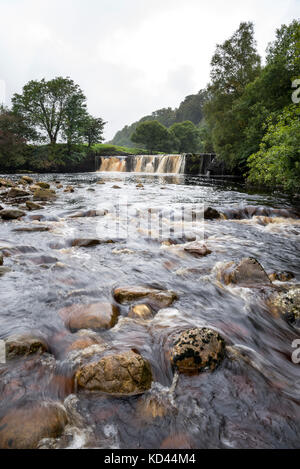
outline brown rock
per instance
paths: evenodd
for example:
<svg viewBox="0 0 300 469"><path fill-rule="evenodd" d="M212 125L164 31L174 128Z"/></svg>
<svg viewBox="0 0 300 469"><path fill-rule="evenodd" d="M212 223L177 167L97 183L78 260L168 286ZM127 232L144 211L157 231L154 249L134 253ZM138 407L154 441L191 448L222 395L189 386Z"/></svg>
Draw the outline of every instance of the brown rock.
<svg viewBox="0 0 300 469"><path fill-rule="evenodd" d="M36 185L43 189L50 189L50 184L45 182L36 182Z"/></svg>
<svg viewBox="0 0 300 469"><path fill-rule="evenodd" d="M204 212L204 219L217 219L221 218L221 215L217 210L210 207L208 207Z"/></svg>
<svg viewBox="0 0 300 469"><path fill-rule="evenodd" d="M237 264L234 262L230 262L224 265L218 273L217 276L218 280L223 281L226 285L233 284L239 284L249 286L257 284L271 284L270 280L267 274L261 265L256 259L252 258L243 258L239 264Z"/></svg>
<svg viewBox="0 0 300 469"><path fill-rule="evenodd" d="M172 366L181 373L192 374L208 370L213 371L223 359L225 354L225 343L223 339L216 331L206 328L199 329L197 328L185 331L176 339L170 354Z"/></svg>
<svg viewBox="0 0 300 469"><path fill-rule="evenodd" d="M68 185L64 191L65 193L69 192L67 193L74 193L75 190L74 187L69 185L69 187Z"/></svg>
<svg viewBox="0 0 300 469"><path fill-rule="evenodd" d="M56 196L54 192L48 189L38 188L40 189L35 190L34 195L34 200L38 200L45 201L54 199Z"/></svg>
<svg viewBox="0 0 300 469"><path fill-rule="evenodd" d="M26 201L26 205L28 209L28 210L32 211L44 209L44 206L43 206L39 204L37 204L31 201Z"/></svg>
<svg viewBox="0 0 300 469"><path fill-rule="evenodd" d="M8 197L12 198L25 197L30 195L30 193L22 189L15 187L16 188L11 188L7 195L8 195Z"/></svg>
<svg viewBox="0 0 300 469"><path fill-rule="evenodd" d="M184 248L185 251L197 257L203 257L208 255L212 253L213 252L206 247L206 246L201 243L197 242L190 244Z"/></svg>
<svg viewBox="0 0 300 469"><path fill-rule="evenodd" d="M8 210L4 210L0 211L0 217L5 220L14 220L22 217L26 215L25 212L24 212L20 210L6 209Z"/></svg>
<svg viewBox="0 0 300 469"><path fill-rule="evenodd" d="M288 323L298 328L300 327L300 286L295 286L289 289L274 293L267 302L271 310L272 314L276 317L284 316Z"/></svg>
<svg viewBox="0 0 300 469"><path fill-rule="evenodd" d="M82 305L74 305L62 309L59 313L60 315L65 321L66 326L70 328L71 331L77 331L83 329L91 329L95 330L104 329L110 329L117 323L120 312L118 307L109 303L94 303L96 304Z"/></svg>
<svg viewBox="0 0 300 469"><path fill-rule="evenodd" d="M33 178L32 178L28 176L22 176L21 180L19 181L22 183L29 184L33 184L34 181Z"/></svg>
<svg viewBox="0 0 300 469"><path fill-rule="evenodd" d="M114 298L121 304L127 304L139 300L147 298L148 302L161 308L167 307L172 305L174 301L178 298L176 294L172 291L162 290L139 286L124 286L126 287L117 288L114 292Z"/></svg>
<svg viewBox="0 0 300 469"><path fill-rule="evenodd" d="M117 185L112 186L113 189L121 189L121 187Z"/></svg>
<svg viewBox="0 0 300 469"><path fill-rule="evenodd" d="M82 366L76 374L76 378L78 386L87 390L94 391L100 391L111 394L124 395L131 395L140 394L150 389L152 381L152 374L150 364L140 355L132 351L129 351L124 353L104 356L100 361Z"/></svg>
<svg viewBox="0 0 300 469"><path fill-rule="evenodd" d="M3 178L0 178L0 186L7 187L14 187L16 184L12 181L8 179L7 180Z"/></svg>
<svg viewBox="0 0 300 469"><path fill-rule="evenodd" d="M135 319L145 319L143 320L151 319L153 318L153 314L152 310L149 306L144 304L139 304L141 305L136 305L131 307L128 317Z"/></svg>
<svg viewBox="0 0 300 469"><path fill-rule="evenodd" d="M19 356L26 356L38 353L41 354L48 351L48 346L46 342L42 338L34 336L27 334L22 335L18 335L10 336L5 342L6 354L7 360L13 359Z"/></svg>
<svg viewBox="0 0 300 469"><path fill-rule="evenodd" d="M34 226L26 226L14 229L13 231L16 232L46 232L50 230L50 227L46 226L41 226L38 225Z"/></svg>
<svg viewBox="0 0 300 469"><path fill-rule="evenodd" d="M88 217L92 217L103 216L107 215L108 211L106 210L90 210L88 211L83 212L85 211L75 213L75 214L70 216L70 218L75 218Z"/></svg>
<svg viewBox="0 0 300 469"><path fill-rule="evenodd" d="M5 449L35 449L40 441L45 438L56 438L61 435L67 422L67 415L65 410L59 402L31 402L24 405L11 409L0 421L0 448Z"/></svg>
<svg viewBox="0 0 300 469"><path fill-rule="evenodd" d="M271 282L276 281L286 282L294 278L294 274L291 272L288 271L284 272L274 272L268 275Z"/></svg>
<svg viewBox="0 0 300 469"><path fill-rule="evenodd" d="M92 247L101 244L101 241L97 239L74 239L72 242L72 247Z"/></svg>
<svg viewBox="0 0 300 469"><path fill-rule="evenodd" d="M0 266L2 266L4 262L3 254L1 252L0 254Z"/></svg>

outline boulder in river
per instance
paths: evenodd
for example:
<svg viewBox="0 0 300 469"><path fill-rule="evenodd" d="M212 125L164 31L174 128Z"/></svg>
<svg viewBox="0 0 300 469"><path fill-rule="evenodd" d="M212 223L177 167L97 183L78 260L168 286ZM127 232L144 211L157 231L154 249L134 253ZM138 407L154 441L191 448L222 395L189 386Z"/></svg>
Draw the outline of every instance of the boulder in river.
<svg viewBox="0 0 300 469"><path fill-rule="evenodd" d="M138 304L140 305L135 305L131 307L128 317L135 319L141 319L145 320L152 319L153 317L153 313L151 307L145 304Z"/></svg>
<svg viewBox="0 0 300 469"><path fill-rule="evenodd" d="M92 391L100 391L111 394L118 395L131 395L140 394L150 389L152 382L152 372L149 362L136 352L132 351L122 353L104 356L103 358L96 362L84 365L77 371L76 376L77 385L81 388Z"/></svg>
<svg viewBox="0 0 300 469"><path fill-rule="evenodd" d="M75 304L69 307L63 308L59 313L64 320L67 327L73 332L83 329L93 329L91 330L110 329L117 323L120 312L118 307L109 303L95 303L86 305L80 304Z"/></svg>
<svg viewBox="0 0 300 469"><path fill-rule="evenodd" d="M34 200L44 201L53 200L56 196L55 192L49 189L46 189L40 188L34 191Z"/></svg>
<svg viewBox="0 0 300 469"><path fill-rule="evenodd" d="M288 323L300 329L300 285L296 285L292 287L279 292L274 293L268 300L268 304L270 308L273 315L278 317L282 316L286 319Z"/></svg>
<svg viewBox="0 0 300 469"><path fill-rule="evenodd" d="M3 259L3 255L1 251L0 254L0 266L2 266L4 261Z"/></svg>
<svg viewBox="0 0 300 469"><path fill-rule="evenodd" d="M189 374L193 374L204 371L209 370L213 371L220 363L223 359L225 355L225 342L218 332L207 328L197 328L184 331L179 337L177 337L171 350L170 356L173 367L181 373Z"/></svg>
<svg viewBox="0 0 300 469"><path fill-rule="evenodd" d="M65 189L64 192L67 193L74 193L75 190L73 186L68 185Z"/></svg>
<svg viewBox="0 0 300 469"><path fill-rule="evenodd" d="M31 195L30 193L22 189L15 187L13 188L11 188L7 195L8 195L9 198L13 198L24 197Z"/></svg>
<svg viewBox="0 0 300 469"><path fill-rule="evenodd" d="M20 181L21 184L25 183L26 184L33 184L34 180L32 177L26 176L22 176L21 180Z"/></svg>
<svg viewBox="0 0 300 469"><path fill-rule="evenodd" d="M271 282L275 281L286 282L287 282L293 279L294 278L294 274L292 272L287 271L283 272L274 272L268 275Z"/></svg>
<svg viewBox="0 0 300 469"><path fill-rule="evenodd" d="M196 257L204 257L212 253L212 251L211 250L207 248L207 246L200 242L195 242L190 244L189 244L184 247L184 250L192 255Z"/></svg>
<svg viewBox="0 0 300 469"><path fill-rule="evenodd" d="M92 210L76 212L74 215L70 215L70 218L75 218L90 217L94 217L103 216L107 215L108 211L104 209L100 210Z"/></svg>
<svg viewBox="0 0 300 469"><path fill-rule="evenodd" d="M73 247L93 247L102 244L111 242L112 244L112 241L102 241L98 239L92 239L94 238L88 239L83 239L80 238L72 240L71 245Z"/></svg>
<svg viewBox="0 0 300 469"><path fill-rule="evenodd" d="M38 353L41 354L48 351L48 346L45 340L40 337L36 337L35 335L25 334L21 334L8 337L5 342L6 356L8 360L13 359L20 356L26 356Z"/></svg>
<svg viewBox="0 0 300 469"><path fill-rule="evenodd" d="M67 422L67 413L63 406L58 402L49 401L41 402L32 401L18 406L9 410L0 420L0 449L36 449L40 441L45 438L57 438L61 435Z"/></svg>
<svg viewBox="0 0 300 469"><path fill-rule="evenodd" d="M204 219L217 219L221 218L221 214L216 209L209 207L204 211Z"/></svg>
<svg viewBox="0 0 300 469"><path fill-rule="evenodd" d="M243 258L238 264L234 262L230 262L222 266L218 272L217 276L218 280L223 281L226 285L233 284L249 286L257 284L272 284L267 274L259 262L254 258Z"/></svg>
<svg viewBox="0 0 300 469"><path fill-rule="evenodd" d="M43 189L50 189L50 184L45 182L36 182L36 185Z"/></svg>
<svg viewBox="0 0 300 469"><path fill-rule="evenodd" d="M114 290L114 298L121 304L126 304L138 301L138 300L147 299L150 304L157 306L160 308L164 308L172 305L174 301L178 299L176 293L168 290L161 290L148 287L138 286L124 286L126 287L121 287Z"/></svg>
<svg viewBox="0 0 300 469"><path fill-rule="evenodd" d="M41 205L33 202L31 201L26 201L26 205L28 210L32 211L44 209L44 206Z"/></svg>
<svg viewBox="0 0 300 469"><path fill-rule="evenodd" d="M0 217L5 220L13 220L18 219L26 215L25 212L24 212L20 210L11 209L8 209L0 211Z"/></svg>
<svg viewBox="0 0 300 469"><path fill-rule="evenodd" d="M0 187L14 187L16 185L13 181L8 179L0 178Z"/></svg>

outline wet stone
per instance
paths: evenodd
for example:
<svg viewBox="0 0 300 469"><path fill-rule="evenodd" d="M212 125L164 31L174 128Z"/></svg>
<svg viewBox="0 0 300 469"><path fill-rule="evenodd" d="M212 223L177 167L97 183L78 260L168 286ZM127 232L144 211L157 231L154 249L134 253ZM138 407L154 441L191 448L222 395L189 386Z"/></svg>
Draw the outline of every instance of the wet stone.
<svg viewBox="0 0 300 469"><path fill-rule="evenodd" d="M26 215L25 212L21 211L22 210L6 209L8 210L4 210L0 211L0 217L5 220L13 220L18 219Z"/></svg>
<svg viewBox="0 0 300 469"><path fill-rule="evenodd" d="M196 328L194 329L187 330L177 337L171 350L170 354L172 366L181 373L192 374L209 370L212 371L222 362L225 354L225 343L223 339L216 331L206 328L200 329Z"/></svg>
<svg viewBox="0 0 300 469"><path fill-rule="evenodd" d="M153 318L153 314L152 310L149 305L143 304L139 304L141 305L136 305L131 307L128 317L129 316L130 318L137 319L149 320Z"/></svg>
<svg viewBox="0 0 300 469"><path fill-rule="evenodd" d="M138 301L138 300L147 299L150 304L157 306L161 308L167 307L172 305L174 301L178 299L176 293L166 290L162 290L144 287L138 286L124 286L126 287L121 287L114 290L114 298L121 304L126 304Z"/></svg>
<svg viewBox="0 0 300 469"><path fill-rule="evenodd" d="M48 351L48 346L46 342L42 338L26 334L22 335L15 335L10 337L5 341L6 355L7 359L10 360L16 358L20 356L26 356L38 353L41 354Z"/></svg>
<svg viewBox="0 0 300 469"><path fill-rule="evenodd" d="M94 330L109 329L113 327L117 323L120 312L118 307L109 303L96 303L92 304L84 305L77 304L64 308L59 311L59 315L63 318L66 326L73 332L83 329L90 329Z"/></svg>
<svg viewBox="0 0 300 469"><path fill-rule="evenodd" d="M79 387L90 391L100 391L115 395L131 395L140 394L150 389L152 381L152 374L150 364L140 355L131 350L123 353L105 356L100 360L94 363L90 363L81 367L76 374L76 380Z"/></svg>
<svg viewBox="0 0 300 469"><path fill-rule="evenodd" d="M61 435L67 422L67 415L65 409L60 403L51 401L47 402L39 402L33 401L22 405L22 402L15 408L10 409L0 420L0 449L35 449L43 438L56 438Z"/></svg>
<svg viewBox="0 0 300 469"><path fill-rule="evenodd" d="M257 284L272 284L267 274L259 262L254 258L243 258L239 264L237 264L234 262L230 262L221 267L217 275L218 280L222 281L227 285L231 284L235 284L249 286Z"/></svg>
<svg viewBox="0 0 300 469"><path fill-rule="evenodd" d="M28 210L32 211L44 209L44 206L43 206L39 204L37 204L31 201L26 201L26 205Z"/></svg>

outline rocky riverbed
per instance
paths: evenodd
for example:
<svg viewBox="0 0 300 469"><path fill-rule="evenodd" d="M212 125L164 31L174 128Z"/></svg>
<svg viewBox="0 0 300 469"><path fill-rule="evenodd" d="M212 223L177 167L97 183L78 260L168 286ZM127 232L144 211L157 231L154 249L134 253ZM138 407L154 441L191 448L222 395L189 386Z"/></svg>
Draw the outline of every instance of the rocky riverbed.
<svg viewBox="0 0 300 469"><path fill-rule="evenodd" d="M0 448L298 448L300 431L300 366L296 349L300 334L300 209L285 196L251 195L235 183L176 175L109 173L91 173L72 175L16 175L0 177L0 287L1 291L0 338L7 358L0 365Z"/></svg>

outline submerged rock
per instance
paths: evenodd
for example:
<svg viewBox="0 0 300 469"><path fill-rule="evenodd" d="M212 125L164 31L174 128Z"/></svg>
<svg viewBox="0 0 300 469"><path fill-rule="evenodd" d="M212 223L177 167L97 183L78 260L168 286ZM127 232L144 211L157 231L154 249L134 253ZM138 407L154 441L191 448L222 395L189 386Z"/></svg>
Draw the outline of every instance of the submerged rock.
<svg viewBox="0 0 300 469"><path fill-rule="evenodd" d="M216 331L206 328L199 329L198 328L185 331L177 338L171 350L170 356L173 367L181 373L192 374L208 370L212 371L218 366L225 356L225 343L223 339Z"/></svg>
<svg viewBox="0 0 300 469"><path fill-rule="evenodd" d="M139 304L141 305L136 305L131 307L128 317L135 319L145 319L143 320L151 319L153 318L153 314L152 310L149 305L143 304Z"/></svg>
<svg viewBox="0 0 300 469"><path fill-rule="evenodd" d="M7 209L5 210L0 211L0 217L5 220L14 220L22 217L26 215L24 211L11 209Z"/></svg>
<svg viewBox="0 0 300 469"><path fill-rule="evenodd" d="M121 304L127 304L139 300L147 298L150 304L152 304L161 308L167 307L172 305L174 301L178 299L176 293L168 290L162 290L139 286L124 286L126 287L121 287L114 290L114 298Z"/></svg>
<svg viewBox="0 0 300 469"><path fill-rule="evenodd" d="M19 335L10 336L5 342L6 354L7 360L13 359L19 356L26 356L38 353L41 354L48 351L48 346L45 340L40 337L28 334L21 334Z"/></svg>
<svg viewBox="0 0 300 469"><path fill-rule="evenodd" d="M243 258L239 264L234 262L230 262L224 265L219 271L217 275L218 280L223 281L226 285L233 284L249 285L260 284L272 284L267 274L261 265L256 259L252 258Z"/></svg>
<svg viewBox="0 0 300 469"><path fill-rule="evenodd" d="M103 216L107 215L108 211L103 209L104 210L91 210L78 212L73 215L70 215L70 218L74 218L89 217L94 217Z"/></svg>
<svg viewBox="0 0 300 469"><path fill-rule="evenodd" d="M84 239L78 238L80 239L76 239L72 240L71 245L73 247L91 247L96 246L102 244L112 244L113 242L112 240L108 240L92 239Z"/></svg>
<svg viewBox="0 0 300 469"><path fill-rule="evenodd" d="M3 257L3 255L0 251L0 266L2 266L4 262Z"/></svg>
<svg viewBox="0 0 300 469"><path fill-rule="evenodd" d="M83 329L90 329L94 330L105 329L110 329L117 323L120 312L118 307L109 303L93 303L95 304L81 305L74 305L62 309L59 313L64 320L67 327L74 332Z"/></svg>
<svg viewBox="0 0 300 469"><path fill-rule="evenodd" d="M40 440L47 438L56 438L61 435L67 422L67 413L63 406L58 402L48 401L50 402L30 402L23 405L19 405L15 408L8 411L5 416L0 419L0 449L36 449Z"/></svg>
<svg viewBox="0 0 300 469"><path fill-rule="evenodd" d="M124 395L131 395L140 394L150 389L152 381L152 374L150 364L140 355L133 351L129 351L124 353L111 355L107 355L97 362L84 365L77 371L76 378L78 386L87 390L94 391L100 391L111 394Z"/></svg>

